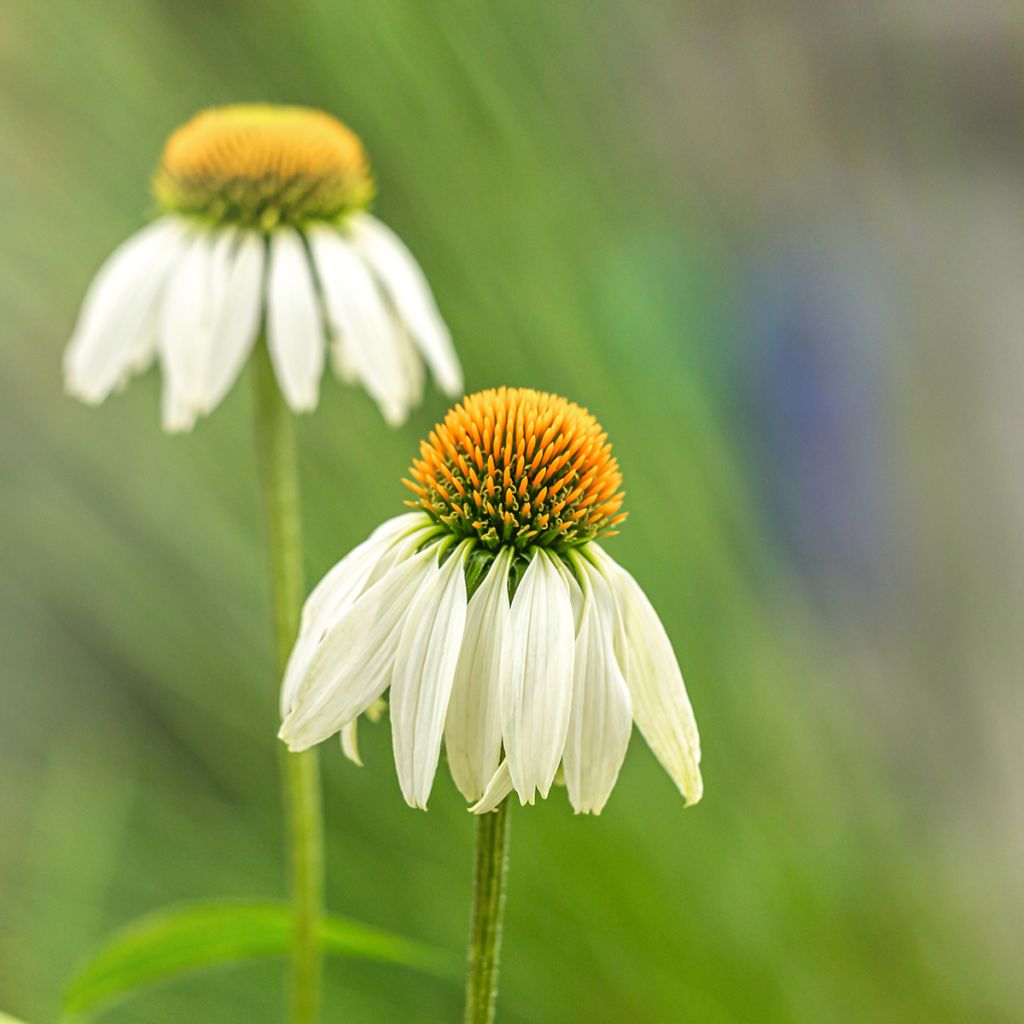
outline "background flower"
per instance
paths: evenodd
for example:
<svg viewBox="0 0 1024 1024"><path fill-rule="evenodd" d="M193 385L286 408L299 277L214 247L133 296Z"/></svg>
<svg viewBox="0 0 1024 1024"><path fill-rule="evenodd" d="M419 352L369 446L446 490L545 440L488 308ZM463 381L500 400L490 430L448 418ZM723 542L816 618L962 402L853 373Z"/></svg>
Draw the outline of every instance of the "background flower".
<svg viewBox="0 0 1024 1024"><path fill-rule="evenodd" d="M400 423L422 396L424 359L447 394L461 391L461 369L422 270L397 235L364 209L375 194L368 161L358 136L329 114L301 107L264 104L237 104L202 111L170 134L152 182L161 216L116 248L90 286L63 361L67 391L89 404L98 404L158 359L163 373L163 425L170 432L187 430L219 404L239 374L262 330L282 394L294 413L315 409L328 352L341 378L362 383L390 424Z"/></svg>

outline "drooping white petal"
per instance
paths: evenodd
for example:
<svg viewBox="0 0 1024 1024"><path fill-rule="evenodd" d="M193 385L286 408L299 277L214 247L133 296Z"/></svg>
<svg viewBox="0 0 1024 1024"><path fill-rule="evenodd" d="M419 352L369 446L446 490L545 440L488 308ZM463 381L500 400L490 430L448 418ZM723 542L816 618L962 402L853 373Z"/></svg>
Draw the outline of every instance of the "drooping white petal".
<svg viewBox="0 0 1024 1024"><path fill-rule="evenodd" d="M278 735L294 750L303 750L330 736L368 708L383 693L390 681L402 629L408 609L424 579L436 572L437 546L433 545L396 565L360 596L342 618L329 629L318 646L292 696L292 707Z"/></svg>
<svg viewBox="0 0 1024 1024"><path fill-rule="evenodd" d="M571 705L574 650L574 624L569 590L552 557L543 549L537 551L521 580L513 600L502 650L501 694L503 740L513 783L522 803L533 803L537 789L546 798L563 753Z"/></svg>
<svg viewBox="0 0 1024 1024"><path fill-rule="evenodd" d="M359 367L352 355L344 338L339 336L334 336L330 339L328 353L333 373L346 384L354 384L360 381L360 372Z"/></svg>
<svg viewBox="0 0 1024 1024"><path fill-rule="evenodd" d="M421 512L413 511L389 519L376 528L368 538L350 552L326 574L313 590L304 604L300 634L325 628L345 610L358 595L364 582L369 579L377 562L398 542L408 538L413 547L404 554L410 554L418 545L420 532L436 528L428 516Z"/></svg>
<svg viewBox="0 0 1024 1024"><path fill-rule="evenodd" d="M502 735L499 684L502 646L510 611L507 582L513 549L503 546L493 561L485 578L471 598L468 607L464 640L458 663L445 726L445 744L450 770L456 785L468 801L478 800L499 763Z"/></svg>
<svg viewBox="0 0 1024 1024"><path fill-rule="evenodd" d="M500 804L513 790L512 781L507 759L503 759L501 763L489 781L479 801L469 809L474 814L488 813L497 809Z"/></svg>
<svg viewBox="0 0 1024 1024"><path fill-rule="evenodd" d="M442 390L451 395L462 394L462 373L448 330L438 310L426 278L412 254L393 231L370 214L358 213L352 215L347 222L372 269L388 293L399 316L412 335Z"/></svg>
<svg viewBox="0 0 1024 1024"><path fill-rule="evenodd" d="M359 752L357 731L358 727L358 718L356 718L342 728L340 734L340 739L342 750L346 758L361 768L363 765Z"/></svg>
<svg viewBox="0 0 1024 1024"><path fill-rule="evenodd" d="M227 276L226 267L229 256L225 233L203 232L194 237L169 279L161 304L159 348L164 377L164 428L170 431L190 429L205 405L207 368L215 340L213 334Z"/></svg>
<svg viewBox="0 0 1024 1024"><path fill-rule="evenodd" d="M378 722L386 709L387 705L383 699L377 699L365 710L364 714L341 727L340 736L342 751L347 758L358 766L362 767L362 761L359 753L357 728L360 719L364 717L373 723Z"/></svg>
<svg viewBox="0 0 1024 1024"><path fill-rule="evenodd" d="M214 339L207 366L202 413L209 412L220 403L236 379L249 356L258 333L262 315L265 242L256 232L243 232L233 243L222 300L213 333Z"/></svg>
<svg viewBox="0 0 1024 1024"><path fill-rule="evenodd" d="M90 286L64 357L63 367L67 392L92 405L102 402L129 371L145 368L153 354L151 326L155 304L166 283L168 273L185 246L184 224L177 218L164 216L122 243L106 261Z"/></svg>
<svg viewBox="0 0 1024 1024"><path fill-rule="evenodd" d="M600 813L611 792L626 754L632 726L631 700L615 652L616 611L610 586L601 573L584 558L576 557L573 561L582 579L585 597L576 641L571 714L563 759L564 777L570 800L577 813Z"/></svg>
<svg viewBox="0 0 1024 1024"><path fill-rule="evenodd" d="M424 390L426 372L422 361L407 331L403 326L399 325L395 338L399 356L404 372L407 387L406 398L407 404L412 407L418 406L422 402Z"/></svg>
<svg viewBox="0 0 1024 1024"><path fill-rule="evenodd" d="M283 719L291 709L294 697L317 647L330 627L339 621L368 585L374 582L400 558L412 553L423 530L431 527L431 521L422 513L413 512L390 519L377 528L370 537L351 551L325 575L313 590L303 606L299 633L288 662L280 694L280 711ZM405 549L398 543L405 538L410 538L411 547Z"/></svg>
<svg viewBox="0 0 1024 1024"><path fill-rule="evenodd" d="M132 378L148 369L157 356L159 345L159 299L150 309L140 330L129 360L122 370L122 375L115 384L114 391L119 393L126 389Z"/></svg>
<svg viewBox="0 0 1024 1024"><path fill-rule="evenodd" d="M584 593L573 572L564 563L559 557L552 560L569 589L570 598L573 614L574 629L575 633L579 633L584 605Z"/></svg>
<svg viewBox="0 0 1024 1024"><path fill-rule="evenodd" d="M471 541L463 541L434 575L425 581L409 608L399 643L391 687L390 708L397 773L404 798L410 806L425 809L436 771L447 710L466 622L467 600L464 565Z"/></svg>
<svg viewBox="0 0 1024 1024"><path fill-rule="evenodd" d="M593 555L595 563L610 583L622 624L617 644L620 664L631 696L634 720L647 743L690 804L700 801L702 793L699 734L681 672L670 641L657 613L636 581L595 543L587 547Z"/></svg>
<svg viewBox="0 0 1024 1024"><path fill-rule="evenodd" d="M352 375L362 381L367 391L379 406L387 422L393 425L403 422L407 415L410 399L410 386L395 324L384 303L376 282L352 243L331 227L313 227L308 234L325 302L325 306L343 378Z"/></svg>
<svg viewBox="0 0 1024 1024"><path fill-rule="evenodd" d="M187 432L194 427L196 420L196 413L190 410L180 394L167 385L166 380L161 390L161 421L163 429L169 433L176 433Z"/></svg>
<svg viewBox="0 0 1024 1024"><path fill-rule="evenodd" d="M326 343L310 266L301 236L292 228L280 228L272 233L268 288L267 326L269 351L281 391L292 410L297 413L310 411L316 407L325 358Z"/></svg>

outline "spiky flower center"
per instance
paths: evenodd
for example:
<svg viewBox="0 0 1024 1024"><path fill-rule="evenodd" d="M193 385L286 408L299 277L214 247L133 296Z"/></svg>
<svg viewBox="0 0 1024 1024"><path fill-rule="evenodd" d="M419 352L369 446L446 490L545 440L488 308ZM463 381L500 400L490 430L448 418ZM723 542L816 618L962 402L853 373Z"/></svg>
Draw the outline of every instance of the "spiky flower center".
<svg viewBox="0 0 1024 1024"><path fill-rule="evenodd" d="M407 485L418 495L417 505L459 537L477 537L490 551L507 544L521 550L536 545L560 550L610 533L623 518L621 475L602 427L587 410L559 396L527 389L502 388L474 393L455 406L421 444L420 457L414 460Z"/></svg>
<svg viewBox="0 0 1024 1024"><path fill-rule="evenodd" d="M366 205L373 196L374 186L366 154L359 138L340 121L321 111L299 107L252 104L214 108L201 112L170 135L153 181L154 196L164 209L226 223L239 224L269 230L280 224L300 224L316 219L331 220Z"/></svg>

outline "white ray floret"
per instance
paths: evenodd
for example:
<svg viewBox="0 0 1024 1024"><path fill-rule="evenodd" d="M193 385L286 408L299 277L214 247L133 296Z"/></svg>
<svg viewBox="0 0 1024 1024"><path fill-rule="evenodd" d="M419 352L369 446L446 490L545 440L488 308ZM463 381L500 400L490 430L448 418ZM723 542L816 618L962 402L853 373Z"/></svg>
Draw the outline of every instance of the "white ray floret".
<svg viewBox="0 0 1024 1024"><path fill-rule="evenodd" d="M294 412L307 412L316 407L319 396L319 385L326 356L324 333L311 271L300 235L293 229L276 230L270 240L269 278L267 300L267 337L270 355L283 395Z"/></svg>
<svg viewBox="0 0 1024 1024"><path fill-rule="evenodd" d="M90 404L98 404L106 399L133 365L137 372L143 370L154 354L149 342L156 336L155 316L158 298L164 287L170 270L187 246L185 225L173 217L163 217L127 240L106 261L89 288L64 358L65 383L69 393Z"/></svg>
<svg viewBox="0 0 1024 1024"><path fill-rule="evenodd" d="M390 701L394 751L399 780L405 800L412 806L426 808L440 753L442 734L465 628L467 601L464 567L470 541L462 541L439 569L424 582L409 608L396 650Z"/></svg>
<svg viewBox="0 0 1024 1024"><path fill-rule="evenodd" d="M502 650L499 684L501 697L503 738L513 784L522 801L533 804L537 790L545 798L555 778L564 748L572 701L574 651L573 614L569 589L551 555L541 548L534 553L513 600Z"/></svg>
<svg viewBox="0 0 1024 1024"><path fill-rule="evenodd" d="M445 743L450 771L458 788L468 800L474 801L480 798L499 764L502 742L502 719L500 697L495 682L500 678L503 642L509 623L508 574L512 558L511 549L505 547L492 562L486 577L469 602L464 641L461 649L445 727Z"/></svg>
<svg viewBox="0 0 1024 1024"><path fill-rule="evenodd" d="M700 745L697 727L680 668L664 626L643 590L631 575L595 544L592 553L614 590L619 621L615 647L631 697L634 721L649 746L689 802L694 803L701 799L703 788L700 770Z"/></svg>
<svg viewBox="0 0 1024 1024"><path fill-rule="evenodd" d="M630 697L615 651L616 605L611 586L585 557L573 557L573 565L579 575L584 595L580 625L576 636L572 707L563 760L566 787L573 806L582 811L600 812L611 792L625 757L632 726L632 709Z"/></svg>

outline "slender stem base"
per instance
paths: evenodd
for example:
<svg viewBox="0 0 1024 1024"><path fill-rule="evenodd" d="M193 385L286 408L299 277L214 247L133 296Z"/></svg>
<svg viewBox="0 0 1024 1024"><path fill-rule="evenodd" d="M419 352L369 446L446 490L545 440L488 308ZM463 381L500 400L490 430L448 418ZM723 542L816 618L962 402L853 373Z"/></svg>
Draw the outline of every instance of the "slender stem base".
<svg viewBox="0 0 1024 1024"><path fill-rule="evenodd" d="M277 671L280 679L298 631L300 610L303 597L302 558L296 449L291 415L280 394L265 344L258 343L252 360L255 389L255 436L266 514ZM291 881L295 926L293 953L291 1021L295 1024L313 1024L318 1018L321 971L320 926L323 913L323 845L321 799L318 761L315 749L293 755L282 748L282 774L289 834Z"/></svg>
<svg viewBox="0 0 1024 1024"><path fill-rule="evenodd" d="M508 800L504 800L495 812L478 817L473 906L471 912L464 1024L492 1024L495 1018L503 914L505 906L509 840Z"/></svg>

